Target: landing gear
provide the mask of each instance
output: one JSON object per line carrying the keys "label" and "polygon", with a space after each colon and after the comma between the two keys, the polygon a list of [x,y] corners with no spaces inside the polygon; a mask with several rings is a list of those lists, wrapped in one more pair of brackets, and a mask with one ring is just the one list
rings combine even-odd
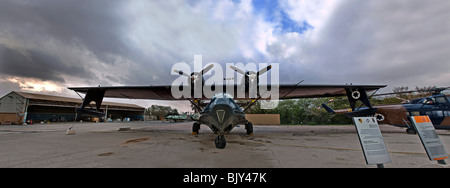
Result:
{"label": "landing gear", "polygon": [[193,124],[192,130],[192,134],[195,135],[199,134],[200,126],[200,124],[196,122]]}
{"label": "landing gear", "polygon": [[247,135],[253,135],[253,124],[251,122],[247,122],[245,125],[245,127]]}
{"label": "landing gear", "polygon": [[226,145],[226,141],[224,135],[221,135],[220,133],[220,135],[216,137],[215,142],[216,148],[220,149],[224,149]]}

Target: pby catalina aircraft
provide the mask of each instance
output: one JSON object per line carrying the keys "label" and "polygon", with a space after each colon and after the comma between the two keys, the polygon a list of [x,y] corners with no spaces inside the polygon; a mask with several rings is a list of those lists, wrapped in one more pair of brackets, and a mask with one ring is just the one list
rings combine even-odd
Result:
{"label": "pby catalina aircraft", "polygon": [[[378,109],[375,115],[376,119],[383,124],[387,124],[400,127],[407,127],[406,132],[409,134],[415,134],[416,131],[412,125],[411,116],[415,116],[428,115],[433,124],[436,129],[450,130],[450,97],[440,93],[443,91],[450,88],[450,87],[435,88],[437,87],[431,89],[422,91],[420,92],[434,92],[431,96],[410,100],[409,102],[401,104],[374,106]],[[325,104],[322,104],[328,112],[333,113],[347,113],[347,110],[343,109],[337,110],[335,111],[329,107]],[[419,91],[405,91],[401,92],[378,94],[373,96],[389,95],[411,93]],[[359,110],[367,109],[367,107],[363,107]]]}
{"label": "pby catalina aircraft", "polygon": [[[273,84],[259,85],[259,77],[271,69],[271,64],[257,72],[251,71],[243,71],[237,67],[231,66],[230,68],[236,72],[243,75],[241,84],[223,85],[205,85],[205,80],[203,75],[213,67],[212,63],[199,72],[194,72],[187,74],[182,71],[174,70],[177,73],[188,78],[186,85],[174,86],[170,85],[150,86],[131,86],[109,87],[74,87],[69,89],[86,94],[81,107],[77,109],[77,114],[85,114],[103,117],[103,113],[99,110],[104,97],[139,99],[170,100],[188,100],[197,108],[200,113],[199,119],[193,124],[192,131],[193,134],[198,134],[200,129],[201,124],[208,126],[213,132],[219,134],[215,140],[215,147],[222,149],[226,147],[225,133],[229,133],[236,125],[245,125],[246,133],[250,135],[253,133],[253,124],[245,119],[245,111],[259,100],[270,100],[271,98],[286,99],[347,96],[351,107],[355,110],[355,105],[358,100],[368,107],[365,109],[352,111],[348,115],[355,116],[375,115],[376,110],[371,104],[366,92],[375,91],[387,85],[307,85],[293,84],[289,85],[277,84]],[[235,100],[251,100],[252,102],[244,109],[236,104]],[[208,86],[213,93],[212,98],[203,93],[197,94],[198,90],[202,91]],[[185,92],[191,95],[174,96],[172,90],[177,90]],[[210,100],[210,102],[203,108],[198,105],[198,100]],[[93,101],[96,103],[96,110],[89,110],[85,107]],[[277,96],[264,97],[267,91],[278,91]]]}

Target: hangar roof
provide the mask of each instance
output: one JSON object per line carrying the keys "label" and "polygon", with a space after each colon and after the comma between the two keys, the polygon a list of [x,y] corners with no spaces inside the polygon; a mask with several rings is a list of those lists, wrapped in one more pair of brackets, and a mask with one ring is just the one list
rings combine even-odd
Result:
{"label": "hangar roof", "polygon": [[[13,92],[25,98],[30,99],[42,100],[49,101],[55,101],[64,102],[77,103],[81,104],[82,102],[82,100],[81,99],[73,98],[58,96],[42,94],[32,93],[17,91],[12,91],[11,93],[13,93]],[[103,101],[102,103],[102,107],[104,105],[116,106],[120,107],[135,108],[143,109],[145,108],[134,104],[130,104],[111,102]],[[11,94],[10,93],[8,94],[7,95]]]}

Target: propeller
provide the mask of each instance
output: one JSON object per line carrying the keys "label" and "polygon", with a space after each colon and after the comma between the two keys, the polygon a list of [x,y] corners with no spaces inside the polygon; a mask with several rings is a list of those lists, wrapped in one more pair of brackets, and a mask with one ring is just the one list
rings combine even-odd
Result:
{"label": "propeller", "polygon": [[243,75],[245,75],[245,72],[236,67],[231,65],[230,68],[234,70],[234,71],[239,73]]}
{"label": "propeller", "polygon": [[256,73],[253,71],[247,71],[245,72],[240,69],[236,67],[231,65],[230,68],[234,70],[234,71],[239,73],[245,76],[246,85],[250,82],[258,81],[256,82],[259,83],[259,81],[258,77],[263,74],[270,70],[273,67],[270,65],[268,66],[263,68],[257,72]]}
{"label": "propeller", "polygon": [[[257,94],[257,89],[259,86],[259,76],[265,73],[271,69],[273,67],[270,65],[268,66],[263,68],[257,72],[256,73],[253,71],[247,71],[245,72],[238,68],[234,66],[230,66],[230,68],[244,76],[241,83],[241,86],[243,86],[241,90],[244,92],[248,92],[249,95]],[[254,96],[250,98],[255,98],[255,96]],[[252,87],[256,85],[256,89],[255,87]]]}
{"label": "propeller", "polygon": [[258,76],[263,74],[272,68],[272,66],[270,65],[260,70],[256,73],[252,71],[249,71],[245,72],[240,69],[236,67],[231,65],[230,68],[241,74],[245,75],[256,74]]}
{"label": "propeller", "polygon": [[209,65],[202,70],[201,73],[202,75],[206,73],[211,70],[214,66],[214,64],[211,64]]}
{"label": "propeller", "polygon": [[176,70],[176,69],[173,70],[174,72],[184,76],[188,77],[188,80],[190,77],[190,81],[191,85],[193,85],[199,81],[200,81],[201,78],[202,82],[203,80],[202,85],[204,84],[204,80],[203,75],[207,73],[209,71],[214,67],[214,64],[211,64],[209,65],[199,72],[193,72],[190,74],[188,74],[180,70]]}
{"label": "propeller", "polygon": [[271,69],[273,67],[270,65],[262,69],[257,72],[257,76],[261,75],[265,73]]}
{"label": "propeller", "polygon": [[186,73],[185,73],[182,71],[181,71],[174,69],[174,72],[180,74],[178,75],[183,75],[187,77],[190,77],[190,75]]}

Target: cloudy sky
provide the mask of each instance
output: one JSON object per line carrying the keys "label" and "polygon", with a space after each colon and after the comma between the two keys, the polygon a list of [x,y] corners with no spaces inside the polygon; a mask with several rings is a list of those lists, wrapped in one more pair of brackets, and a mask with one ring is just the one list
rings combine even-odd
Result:
{"label": "cloudy sky", "polygon": [[[388,84],[390,88],[383,90],[389,93],[394,86],[450,86],[450,1],[440,0],[400,0],[378,1],[356,0],[196,0],[155,1],[143,0],[97,0],[87,1],[65,0],[0,0],[0,96],[12,90],[30,91],[75,96],[73,92],[65,88],[75,86],[92,86],[153,85],[170,84],[178,77],[170,74],[172,66],[179,62],[193,63],[195,55],[202,55],[204,64],[213,62],[224,65],[228,63],[279,63],[281,83],[296,83],[304,79],[304,84]],[[144,102],[142,106],[146,107],[153,102]]]}

